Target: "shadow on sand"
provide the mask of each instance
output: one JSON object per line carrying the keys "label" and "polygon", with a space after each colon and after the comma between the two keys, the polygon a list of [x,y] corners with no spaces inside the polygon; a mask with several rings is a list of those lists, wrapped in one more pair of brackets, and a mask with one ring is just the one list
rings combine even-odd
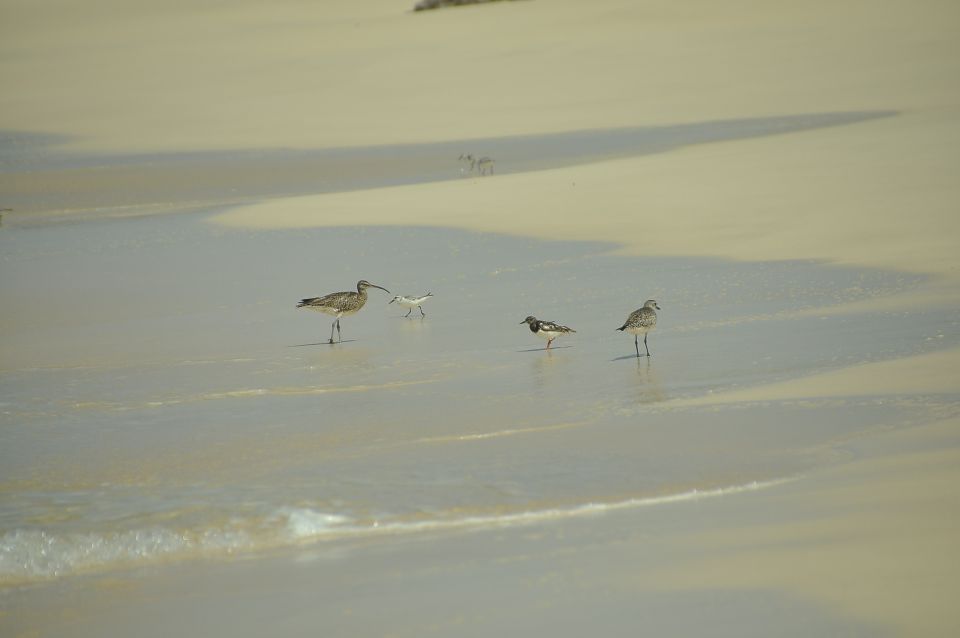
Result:
{"label": "shadow on sand", "polygon": [[350,343],[355,342],[358,340],[349,339],[347,340],[337,341],[332,343],[328,341],[310,343],[298,344],[289,345],[288,347],[298,347],[319,346],[323,346],[338,345],[344,343]]}

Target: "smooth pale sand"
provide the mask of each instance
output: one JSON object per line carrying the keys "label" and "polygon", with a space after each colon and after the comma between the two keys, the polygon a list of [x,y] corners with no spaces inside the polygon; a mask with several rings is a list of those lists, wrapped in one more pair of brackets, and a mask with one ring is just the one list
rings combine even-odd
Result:
{"label": "smooth pale sand", "polygon": [[[11,89],[0,94],[0,113],[7,129],[68,135],[68,149],[108,152],[292,147],[310,148],[464,139],[565,130],[689,122],[795,113],[890,109],[898,116],[835,128],[680,149],[674,152],[533,173],[270,201],[224,213],[218,223],[253,228],[370,224],[437,225],[548,238],[610,241],[632,254],[717,256],[740,260],[811,259],[928,274],[931,284],[921,293],[883,302],[885,309],[926,302],[956,308],[960,295],[958,150],[960,142],[960,7],[956,2],[666,2],[539,0],[416,14],[406,12],[412,2],[153,3],[149,8],[113,0],[92,3],[3,1],[0,76]],[[736,504],[737,527],[700,525],[655,543],[673,562],[635,577],[635,589],[699,592],[704,589],[786,592],[901,635],[950,635],[960,629],[957,607],[960,522],[960,423],[955,418],[917,431],[890,434],[862,447],[860,459],[820,473],[774,496],[742,497]],[[960,389],[956,351],[882,363],[703,399],[701,403],[770,401],[837,396],[957,393]]]}
{"label": "smooth pale sand", "polygon": [[674,404],[687,406],[766,401],[780,401],[811,398],[873,396],[908,394],[952,394],[957,392],[957,372],[960,368],[960,350],[952,350],[889,361],[859,365],[832,372],[815,375],[780,383],[762,385],[743,390],[713,394],[685,400],[679,400]]}

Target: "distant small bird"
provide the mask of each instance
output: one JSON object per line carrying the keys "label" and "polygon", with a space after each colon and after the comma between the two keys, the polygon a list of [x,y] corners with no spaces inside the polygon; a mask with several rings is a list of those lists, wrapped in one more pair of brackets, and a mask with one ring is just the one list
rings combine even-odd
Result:
{"label": "distant small bird", "polygon": [[489,174],[493,174],[494,170],[494,160],[489,157],[485,156],[477,159],[476,162],[476,166],[479,170],[481,175],[486,175],[489,170]]}
{"label": "distant small bird", "polygon": [[461,154],[458,159],[461,163],[460,174],[464,175],[469,172],[473,172],[476,164],[476,158],[471,154]]}
{"label": "distant small bird", "polygon": [[521,324],[527,323],[532,333],[547,339],[547,344],[546,349],[549,350],[552,342],[557,336],[576,332],[574,329],[548,321],[539,320],[532,316],[528,316]]}
{"label": "distant small bird", "polygon": [[419,307],[422,317],[426,316],[421,306],[422,302],[423,303],[433,296],[431,291],[425,295],[416,297],[399,295],[394,297],[387,305],[397,302],[401,306],[409,308],[408,313],[404,316],[408,318],[414,307]]}
{"label": "distant small bird", "polygon": [[478,158],[471,154],[461,154],[458,159],[462,164],[460,171],[461,176],[479,170],[480,175],[493,174],[494,170],[494,160],[486,155]]}
{"label": "distant small bird", "polygon": [[342,341],[339,321],[341,316],[347,316],[355,314],[364,306],[367,300],[367,289],[371,287],[380,289],[390,293],[387,289],[373,284],[365,280],[360,280],[357,284],[357,292],[350,291],[333,293],[320,297],[303,299],[297,304],[297,308],[303,307],[337,317],[332,325],[329,343],[333,344],[333,333],[335,328],[338,335],[338,341]]}
{"label": "distant small bird", "polygon": [[655,300],[651,300],[646,301],[643,307],[631,313],[623,325],[616,330],[628,332],[635,335],[635,346],[638,359],[640,356],[638,342],[638,334],[644,334],[644,341],[646,352],[646,356],[651,356],[647,344],[647,333],[655,328],[657,321],[657,315],[655,311],[661,309]]}

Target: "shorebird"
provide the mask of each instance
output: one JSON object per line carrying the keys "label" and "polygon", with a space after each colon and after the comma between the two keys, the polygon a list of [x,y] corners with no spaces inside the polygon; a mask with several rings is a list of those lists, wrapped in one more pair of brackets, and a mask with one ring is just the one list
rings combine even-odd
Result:
{"label": "shorebird", "polygon": [[357,284],[357,292],[347,291],[333,293],[320,297],[302,299],[297,305],[297,309],[303,307],[337,317],[332,325],[330,338],[328,343],[333,344],[333,333],[335,328],[338,335],[338,341],[343,341],[340,332],[340,317],[356,314],[365,304],[367,300],[367,289],[371,287],[377,288],[389,293],[387,289],[373,284],[365,280],[360,280]]}
{"label": "shorebird", "polygon": [[646,357],[650,356],[649,350],[647,344],[647,333],[655,328],[657,320],[657,315],[655,311],[661,309],[655,300],[650,300],[646,301],[643,307],[631,313],[623,325],[616,330],[628,332],[635,335],[635,346],[638,359],[640,356],[638,342],[638,334],[644,334],[644,341],[646,352]]}
{"label": "shorebird", "polygon": [[484,156],[476,160],[476,165],[479,170],[481,175],[486,175],[488,170],[493,175],[494,160],[492,158]]}
{"label": "shorebird", "polygon": [[461,154],[458,159],[463,165],[460,170],[461,175],[465,175],[467,172],[472,173],[479,168],[480,175],[486,175],[488,170],[493,175],[494,160],[487,156],[477,158],[471,154]]}
{"label": "shorebird", "polygon": [[404,316],[408,318],[412,311],[413,307],[419,307],[422,317],[426,316],[421,306],[421,304],[425,302],[432,296],[432,292],[428,292],[426,295],[413,297],[400,295],[394,297],[387,305],[397,302],[401,306],[409,308],[408,313]]}
{"label": "shorebird", "polygon": [[548,321],[539,320],[532,316],[528,316],[521,324],[527,323],[532,333],[547,339],[547,344],[546,348],[548,351],[553,340],[559,336],[564,334],[575,333],[574,329]]}
{"label": "shorebird", "polygon": [[460,170],[460,174],[464,175],[469,172],[472,173],[475,168],[477,160],[472,154],[461,154],[458,159],[462,164]]}

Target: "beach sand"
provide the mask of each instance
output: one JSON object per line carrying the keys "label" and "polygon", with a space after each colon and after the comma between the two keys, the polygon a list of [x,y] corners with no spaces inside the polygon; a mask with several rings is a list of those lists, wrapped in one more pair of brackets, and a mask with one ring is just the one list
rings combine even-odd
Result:
{"label": "beach sand", "polygon": [[857,457],[842,465],[776,488],[652,508],[639,507],[598,515],[463,534],[431,534],[382,548],[359,541],[333,548],[323,544],[252,561],[177,565],[157,574],[104,576],[53,587],[60,601],[54,616],[27,593],[13,594],[20,627],[44,626],[44,635],[168,635],[172,633],[256,636],[267,630],[283,636],[318,627],[330,635],[489,635],[493,632],[578,636],[589,630],[605,634],[738,635],[949,635],[960,620],[952,603],[956,564],[958,424],[955,420],[882,436],[851,446]]}
{"label": "beach sand", "polygon": [[[2,136],[0,185],[2,268],[2,528],[0,633],[19,636],[100,635],[488,635],[492,633],[730,635],[956,635],[960,442],[958,346],[960,201],[960,8],[949,2],[829,3],[507,2],[415,14],[399,2],[85,4],[2,0],[0,57]],[[378,305],[342,322],[349,344],[321,351],[328,318],[291,313],[297,298],[348,288],[360,277],[388,286],[438,285],[424,322],[401,322]],[[512,163],[509,153],[531,136],[637,127],[671,131],[671,142],[574,156]],[[634,362],[630,339],[612,331],[627,313],[655,294],[663,307],[650,361]],[[515,324],[532,311],[579,330],[549,357]],[[142,530],[187,530],[108,555],[83,554],[89,538],[126,541],[122,519]],[[54,566],[19,560],[35,548],[21,529],[75,542]],[[459,178],[458,153],[481,151],[496,158],[496,176]],[[715,140],[690,133],[763,118],[762,130]],[[340,410],[350,418],[318,428],[317,410]],[[816,126],[780,128],[792,116],[821,117]]]}

